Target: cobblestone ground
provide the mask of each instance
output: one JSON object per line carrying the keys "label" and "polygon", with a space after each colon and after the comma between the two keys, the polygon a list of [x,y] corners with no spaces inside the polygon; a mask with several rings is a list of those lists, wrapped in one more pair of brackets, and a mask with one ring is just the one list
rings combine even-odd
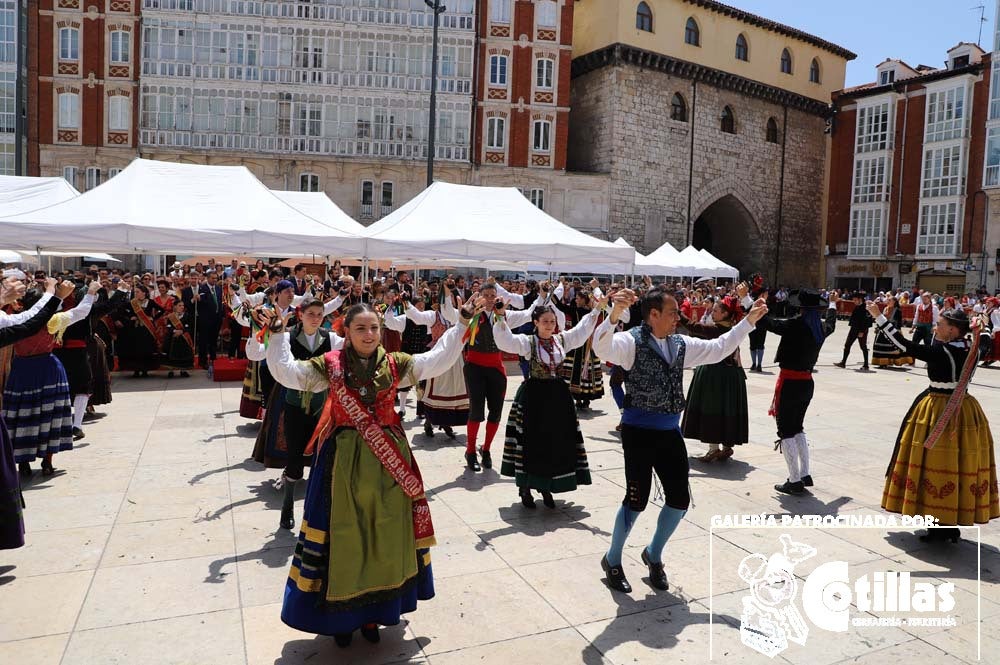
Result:
{"label": "cobblestone ground", "polygon": [[[61,472],[52,478],[35,477],[26,488],[28,547],[0,553],[0,661],[15,664],[278,664],[431,662],[437,665],[479,663],[699,663],[715,661],[792,663],[881,662],[918,657],[934,663],[976,662],[979,637],[983,662],[995,660],[1000,641],[996,618],[1000,613],[1000,520],[981,528],[982,547],[977,551],[975,528],[957,545],[927,545],[909,530],[849,529],[827,530],[709,529],[715,514],[884,514],[879,507],[884,471],[902,415],[927,381],[922,370],[862,373],[834,368],[846,332],[841,326],[821,356],[816,395],[807,420],[816,488],[806,497],[779,496],[771,487],[784,479],[784,462],[773,449],[774,426],[766,414],[777,368],[749,377],[752,440],[723,465],[692,464],[693,505],[664,554],[672,590],[656,593],[646,583],[639,553],[655,527],[655,512],[642,514],[629,542],[624,566],[634,588],[632,595],[613,594],[604,584],[599,566],[624,489],[623,456],[614,428],[619,418],[609,394],[583,420],[594,484],[558,499],[556,509],[523,510],[512,482],[493,471],[475,475],[463,470],[462,443],[420,435],[420,423],[407,423],[428,489],[439,543],[433,551],[437,595],[372,646],[357,636],[351,648],[340,651],[330,639],[293,631],[279,622],[280,603],[295,536],[277,528],[280,498],[270,485],[276,474],[248,460],[256,429],[238,416],[239,384],[182,379],[116,377],[109,417],[86,426],[87,438],[54,459]],[[913,582],[954,583],[954,627],[849,627],[845,633],[823,631],[811,623],[805,646],[793,643],[773,660],[741,644],[739,626],[747,585],[737,573],[746,554],[779,552],[778,535],[787,532],[818,551],[794,570],[802,580],[822,562],[848,561],[851,580],[880,571],[912,572]],[[979,370],[972,391],[997,426],[1000,421],[1000,368]],[[850,617],[894,616],[881,610],[859,611],[855,595]],[[691,441],[688,451],[700,455],[703,446]],[[772,359],[777,339],[771,336],[767,358]],[[512,378],[507,394],[512,397],[519,379]]]}

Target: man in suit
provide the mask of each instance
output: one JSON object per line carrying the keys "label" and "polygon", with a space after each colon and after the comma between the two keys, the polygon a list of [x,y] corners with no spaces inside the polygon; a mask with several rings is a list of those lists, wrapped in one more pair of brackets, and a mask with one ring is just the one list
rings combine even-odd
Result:
{"label": "man in suit", "polygon": [[200,366],[207,369],[211,367],[211,363],[215,362],[219,334],[224,310],[223,291],[222,286],[218,281],[218,276],[215,272],[211,272],[206,275],[206,281],[199,286],[197,293],[194,297],[196,308],[197,333],[198,337],[197,342]]}
{"label": "man in suit", "polygon": [[300,296],[305,295],[309,284],[308,280],[306,278],[306,269],[303,263],[299,263],[294,266],[293,273],[294,277],[293,282],[295,295]]}

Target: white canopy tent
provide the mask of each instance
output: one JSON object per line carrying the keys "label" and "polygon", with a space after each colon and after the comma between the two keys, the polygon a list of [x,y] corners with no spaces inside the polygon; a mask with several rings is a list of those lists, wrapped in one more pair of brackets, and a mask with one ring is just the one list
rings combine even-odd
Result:
{"label": "white canopy tent", "polygon": [[0,215],[4,216],[21,214],[63,202],[78,197],[79,193],[63,178],[54,177],[0,176]]}
{"label": "white canopy tent", "polygon": [[482,187],[436,182],[414,199],[366,229],[367,258],[419,263],[431,260],[445,264],[456,261],[473,261],[482,268],[505,267],[514,262],[530,266],[543,266],[545,270],[561,270],[562,266],[585,265],[605,265],[623,273],[631,271],[635,255],[634,249],[595,238],[561,223],[533,205],[516,188]]}
{"label": "white canopy tent", "polygon": [[273,194],[285,203],[311,218],[319,220],[344,232],[363,236],[366,227],[354,220],[330,199],[325,192],[307,192],[271,190]]}
{"label": "white canopy tent", "polygon": [[[633,268],[623,269],[622,265],[615,263],[603,264],[605,263],[582,263],[580,264],[570,264],[557,266],[555,271],[561,273],[586,274],[608,275],[621,274],[631,274]],[[545,265],[534,264],[528,266],[525,270],[532,273],[548,272],[551,266]],[[624,238],[619,237],[613,244],[618,246],[632,248]],[[642,256],[636,252],[636,262]]]}
{"label": "white canopy tent", "polygon": [[15,249],[77,250],[114,252],[187,253],[236,252],[250,254],[261,251],[271,255],[300,255],[306,246],[318,254],[362,256],[365,242],[360,235],[339,228],[344,221],[334,214],[329,221],[303,212],[273,194],[243,166],[207,166],[136,159],[116,177],[76,198],[15,216],[0,208],[0,232],[6,245]]}
{"label": "white canopy tent", "polygon": [[692,276],[696,267],[691,260],[680,259],[680,253],[667,241],[660,247],[645,257],[637,256],[635,272],[642,275],[653,276],[661,275],[672,276]]}
{"label": "white canopy tent", "polygon": [[730,278],[735,280],[739,278],[739,270],[725,263],[704,249],[698,251],[706,260],[710,266],[714,266],[714,270],[719,273],[711,276]]}

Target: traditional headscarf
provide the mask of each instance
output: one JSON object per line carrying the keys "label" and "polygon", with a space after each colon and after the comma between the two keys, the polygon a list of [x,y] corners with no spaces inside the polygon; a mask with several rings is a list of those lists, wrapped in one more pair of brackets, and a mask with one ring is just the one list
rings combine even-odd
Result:
{"label": "traditional headscarf", "polygon": [[287,289],[294,289],[295,287],[294,283],[286,279],[282,279],[275,285],[274,290],[275,293],[278,293]]}

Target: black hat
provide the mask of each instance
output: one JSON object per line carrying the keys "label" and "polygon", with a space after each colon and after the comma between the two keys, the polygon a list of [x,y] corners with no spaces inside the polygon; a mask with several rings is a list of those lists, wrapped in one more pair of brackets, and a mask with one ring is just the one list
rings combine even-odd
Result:
{"label": "black hat", "polygon": [[957,327],[964,332],[968,332],[970,328],[970,323],[966,312],[960,308],[956,308],[954,309],[948,309],[941,313],[941,317]]}
{"label": "black hat", "polygon": [[802,308],[823,308],[828,307],[829,303],[827,299],[822,296],[818,290],[810,288],[805,288],[801,289],[789,291],[788,304],[793,307]]}

